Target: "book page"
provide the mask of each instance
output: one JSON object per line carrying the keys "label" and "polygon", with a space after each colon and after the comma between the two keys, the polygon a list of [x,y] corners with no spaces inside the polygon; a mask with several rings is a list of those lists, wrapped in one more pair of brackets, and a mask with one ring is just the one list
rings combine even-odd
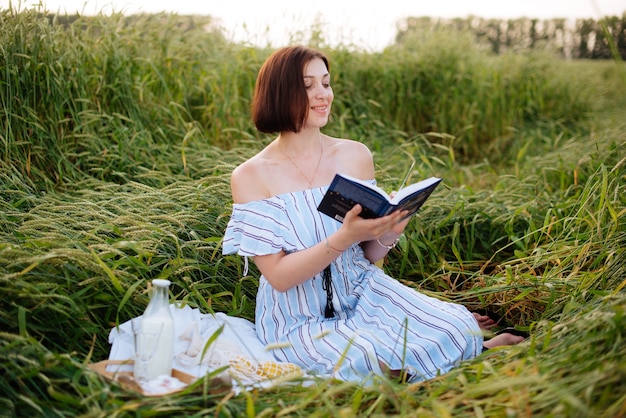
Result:
{"label": "book page", "polygon": [[442,179],[435,177],[432,177],[410,185],[397,192],[391,200],[390,200],[392,204],[396,205],[405,198],[410,195],[423,189],[427,189],[434,184],[438,183]]}

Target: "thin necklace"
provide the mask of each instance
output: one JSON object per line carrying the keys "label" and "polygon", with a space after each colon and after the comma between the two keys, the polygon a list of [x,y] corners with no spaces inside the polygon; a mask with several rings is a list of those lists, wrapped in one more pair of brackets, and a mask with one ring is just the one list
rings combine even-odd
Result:
{"label": "thin necklace", "polygon": [[323,152],[323,146],[322,141],[320,136],[320,151],[317,163],[315,168],[311,179],[301,170],[292,158],[283,151],[280,142],[279,145],[279,149],[282,154],[287,158],[296,169],[304,178],[307,182],[310,189],[317,174],[321,160]]}

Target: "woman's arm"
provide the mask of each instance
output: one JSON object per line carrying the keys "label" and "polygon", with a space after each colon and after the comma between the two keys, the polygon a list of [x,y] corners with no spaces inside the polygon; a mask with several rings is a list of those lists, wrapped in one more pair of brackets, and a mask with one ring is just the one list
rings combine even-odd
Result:
{"label": "woman's arm", "polygon": [[342,253],[343,249],[335,247],[331,237],[307,249],[287,254],[284,251],[274,254],[252,257],[254,262],[263,275],[273,288],[280,292],[284,292],[310,279],[319,273]]}
{"label": "woman's arm", "polygon": [[282,251],[280,253],[254,257],[253,260],[263,275],[276,290],[283,292],[310,279],[319,273],[329,264],[354,243],[366,242],[364,248],[366,255],[370,261],[377,256],[381,258],[389,251],[377,243],[376,238],[382,240],[387,236],[399,236],[408,221],[401,221],[402,217],[407,214],[403,210],[377,219],[364,219],[359,216],[362,209],[360,205],[356,205],[346,215],[342,226],[325,240],[307,249],[288,254]]}
{"label": "woman's arm", "polygon": [[385,257],[388,253],[396,244],[399,238],[407,225],[410,218],[406,218],[408,219],[401,221],[388,232],[375,239],[360,243],[365,256],[370,262],[375,263]]}

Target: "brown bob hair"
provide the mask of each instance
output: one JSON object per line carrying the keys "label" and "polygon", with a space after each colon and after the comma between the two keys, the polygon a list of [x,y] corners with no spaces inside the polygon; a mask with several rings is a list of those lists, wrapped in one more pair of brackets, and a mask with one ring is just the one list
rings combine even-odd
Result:
{"label": "brown bob hair", "polygon": [[303,78],[303,72],[306,64],[313,59],[321,58],[329,70],[329,63],[327,57],[319,51],[303,46],[289,46],[277,50],[267,59],[260,69],[255,86],[254,96],[252,102],[252,115],[255,126],[262,133],[299,132],[305,123],[308,113],[308,97]]}

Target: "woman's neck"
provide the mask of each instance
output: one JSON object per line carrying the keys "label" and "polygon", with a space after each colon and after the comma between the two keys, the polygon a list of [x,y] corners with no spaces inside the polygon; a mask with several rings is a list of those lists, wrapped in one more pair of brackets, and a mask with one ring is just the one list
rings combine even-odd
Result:
{"label": "woman's neck", "polygon": [[279,135],[276,140],[278,147],[282,153],[293,158],[306,158],[317,157],[323,147],[323,134],[318,130],[312,130],[310,131],[302,131],[297,133],[289,132],[284,132]]}

